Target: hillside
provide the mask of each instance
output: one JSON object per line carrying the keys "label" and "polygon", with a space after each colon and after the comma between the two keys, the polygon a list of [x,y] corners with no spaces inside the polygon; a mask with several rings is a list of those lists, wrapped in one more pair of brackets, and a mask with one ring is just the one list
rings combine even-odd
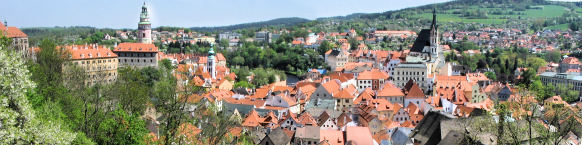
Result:
{"label": "hillside", "polygon": [[[344,22],[352,28],[362,28],[373,27],[383,29],[418,29],[419,24],[424,26],[432,17],[432,11],[435,7],[437,11],[437,19],[439,24],[451,26],[454,29],[468,29],[454,24],[461,23],[475,23],[489,25],[494,25],[498,27],[515,27],[521,29],[561,29],[563,30],[568,29],[571,24],[577,24],[581,22],[582,10],[582,2],[562,2],[538,0],[459,0],[448,2],[414,7],[380,13],[360,14],[350,17],[335,17],[324,19],[317,19],[324,21],[337,21]],[[343,29],[340,25],[338,29]]]}
{"label": "hillside", "polygon": [[222,31],[230,31],[238,29],[254,28],[271,27],[286,27],[295,25],[301,23],[309,22],[312,21],[304,18],[292,17],[290,18],[280,18],[266,21],[249,23],[239,24],[227,26],[211,27],[192,27],[191,29],[195,31],[209,32]]}

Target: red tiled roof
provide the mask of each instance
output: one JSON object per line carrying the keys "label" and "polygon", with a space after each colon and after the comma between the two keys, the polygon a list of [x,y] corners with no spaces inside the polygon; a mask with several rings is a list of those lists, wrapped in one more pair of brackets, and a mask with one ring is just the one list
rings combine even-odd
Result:
{"label": "red tiled roof", "polygon": [[369,86],[368,88],[367,88],[363,91],[360,94],[354,101],[354,104],[364,104],[366,103],[362,101],[366,101],[367,102],[372,100],[375,93],[374,92]]}
{"label": "red tiled roof", "polygon": [[139,43],[121,43],[112,51],[117,52],[158,52],[158,48],[153,44]]}
{"label": "red tiled roof", "polygon": [[565,58],[562,62],[562,63],[569,64],[577,64],[581,63],[579,61],[576,57],[569,57]]}
{"label": "red tiled roof", "polygon": [[87,45],[69,45],[63,47],[70,53],[71,59],[76,60],[88,59],[107,58],[115,58],[118,56],[109,49],[104,47],[105,46]]}
{"label": "red tiled roof", "polygon": [[385,84],[382,88],[382,89],[378,91],[377,96],[385,97],[389,97],[404,96],[404,94],[400,89],[388,82],[385,82]]}
{"label": "red tiled roof", "polygon": [[348,91],[349,90],[343,89],[342,90],[335,94],[334,94],[333,98],[342,99],[352,99],[355,97],[351,95]]}
{"label": "red tiled roof", "polygon": [[360,73],[357,78],[359,80],[372,80],[383,79],[385,80],[389,78],[389,75],[385,72],[378,69],[371,69],[373,70],[368,70]]}
{"label": "red tiled roof", "polygon": [[331,145],[344,145],[344,141],[343,132],[338,130],[332,130],[324,129],[320,129],[320,142],[322,142],[327,143]]}
{"label": "red tiled roof", "polygon": [[406,96],[406,98],[425,98],[425,96],[423,92],[420,88],[416,83],[414,83]]}
{"label": "red tiled roof", "polygon": [[19,29],[20,28],[14,27],[6,27],[4,24],[0,23],[0,32],[3,32],[0,34],[4,35],[9,38],[24,37],[28,37],[27,34],[26,34]]}
{"label": "red tiled roof", "polygon": [[260,125],[260,122],[264,120],[264,119],[259,116],[257,112],[254,109],[249,112],[249,113],[242,123],[242,126],[249,127],[256,127]]}

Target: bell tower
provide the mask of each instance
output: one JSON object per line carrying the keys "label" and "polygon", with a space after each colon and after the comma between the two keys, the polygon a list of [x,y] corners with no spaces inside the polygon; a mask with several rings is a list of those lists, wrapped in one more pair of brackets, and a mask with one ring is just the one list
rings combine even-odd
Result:
{"label": "bell tower", "polygon": [[145,2],[144,2],[140,16],[140,21],[138,24],[138,32],[137,34],[138,42],[143,43],[151,44],[152,43],[151,32],[151,24],[148,12],[148,9]]}
{"label": "bell tower", "polygon": [[432,22],[430,28],[430,52],[432,56],[436,56],[440,53],[438,33],[438,29],[436,23],[436,8],[433,8],[433,17]]}
{"label": "bell tower", "polygon": [[207,67],[206,65],[207,72],[209,72],[212,78],[212,79],[216,79],[216,68],[215,53],[213,49],[213,48],[212,44],[211,47],[209,51],[208,52]]}

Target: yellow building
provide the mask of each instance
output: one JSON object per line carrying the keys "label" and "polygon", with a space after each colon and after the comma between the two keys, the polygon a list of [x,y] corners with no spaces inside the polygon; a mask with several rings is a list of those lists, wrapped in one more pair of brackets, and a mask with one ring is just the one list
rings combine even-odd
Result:
{"label": "yellow building", "polygon": [[118,62],[117,55],[108,48],[95,44],[90,45],[73,45],[63,46],[69,53],[70,62],[63,67],[65,71],[66,69],[73,65],[76,65],[83,69],[87,76],[85,82],[86,85],[93,85],[99,83],[107,84],[115,82],[117,78],[117,74]]}

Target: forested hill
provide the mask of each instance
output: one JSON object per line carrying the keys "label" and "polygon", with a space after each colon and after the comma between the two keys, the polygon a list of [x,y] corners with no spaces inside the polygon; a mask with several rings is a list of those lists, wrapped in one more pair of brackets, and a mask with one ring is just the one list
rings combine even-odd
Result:
{"label": "forested hill", "polygon": [[293,17],[289,18],[281,18],[260,22],[258,22],[239,24],[229,26],[209,27],[192,27],[191,29],[195,31],[207,32],[226,31],[230,31],[240,29],[254,28],[271,27],[286,27],[295,25],[301,23],[309,22],[312,21],[304,18]]}

